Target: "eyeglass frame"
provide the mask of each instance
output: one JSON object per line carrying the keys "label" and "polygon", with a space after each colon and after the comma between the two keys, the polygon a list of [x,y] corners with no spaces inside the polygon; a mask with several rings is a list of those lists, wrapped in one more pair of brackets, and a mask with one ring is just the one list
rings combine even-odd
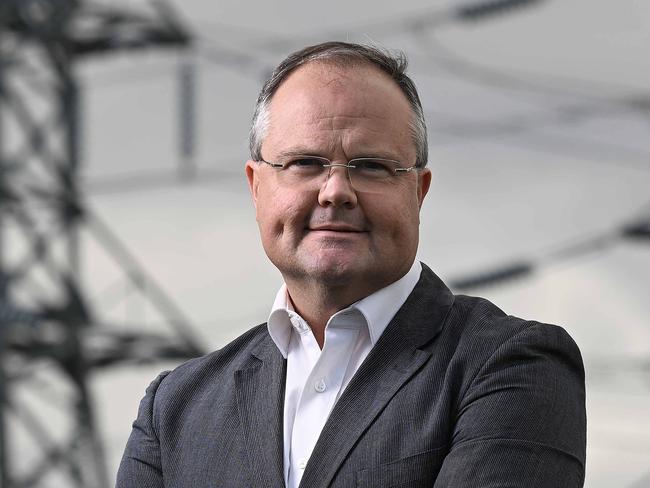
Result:
{"label": "eyeglass frame", "polygon": [[[322,165],[322,169],[329,169],[326,180],[331,176],[331,168],[338,167],[347,168],[348,177],[352,181],[349,171],[350,168],[355,169],[357,167],[350,163],[357,161],[381,161],[393,163],[399,166],[395,168],[391,168],[392,172],[390,176],[394,177],[400,174],[409,173],[414,170],[418,170],[423,168],[415,164],[409,167],[401,167],[401,162],[387,158],[375,157],[361,157],[348,160],[346,164],[334,163],[329,159],[324,157],[304,154],[299,154],[295,155],[292,155],[293,160],[304,159],[314,159],[328,163]],[[292,161],[285,163],[274,163],[261,158],[257,162],[266,164],[273,168],[284,170]]]}

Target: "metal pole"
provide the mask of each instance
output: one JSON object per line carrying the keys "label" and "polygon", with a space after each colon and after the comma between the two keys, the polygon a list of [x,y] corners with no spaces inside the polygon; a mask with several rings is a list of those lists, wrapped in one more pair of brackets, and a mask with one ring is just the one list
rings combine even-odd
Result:
{"label": "metal pole", "polygon": [[[65,225],[67,237],[68,265],[75,282],[80,283],[82,276],[80,257],[80,225],[82,217],[79,189],[80,148],[79,99],[79,88],[74,76],[73,57],[62,45],[50,53],[57,56],[60,69],[61,91],[59,98],[62,104],[62,112],[67,130],[65,138],[66,176],[64,180],[65,202],[63,208]],[[105,460],[105,455],[102,443],[98,433],[91,399],[88,387],[88,366],[81,338],[83,331],[89,324],[78,322],[67,325],[71,328],[69,337],[71,349],[76,352],[72,361],[70,374],[76,380],[79,395],[76,410],[81,436],[85,439],[81,441],[78,459],[82,480],[86,483],[93,483],[87,488],[109,488],[109,476]]]}
{"label": "metal pole", "polygon": [[197,108],[196,97],[196,64],[193,52],[185,50],[181,55],[182,57],[178,66],[178,82],[179,142],[179,155],[180,159],[179,176],[185,180],[190,180],[196,177],[197,170],[195,159],[196,131],[196,112]]}
{"label": "metal pole", "polygon": [[2,193],[5,186],[5,175],[3,117],[2,104],[4,103],[5,93],[4,84],[5,62],[3,44],[3,38],[0,36],[0,487],[10,488],[7,448],[6,422],[5,415],[8,396],[7,391],[7,380],[5,372],[6,330],[10,322],[6,320],[1,309],[7,302],[7,282],[4,271],[4,240],[3,229],[5,206]]}

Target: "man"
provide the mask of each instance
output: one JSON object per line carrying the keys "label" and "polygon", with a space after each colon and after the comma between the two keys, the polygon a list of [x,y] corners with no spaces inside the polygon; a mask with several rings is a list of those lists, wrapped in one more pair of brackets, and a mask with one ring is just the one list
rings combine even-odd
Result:
{"label": "man", "polygon": [[432,181],[427,165],[426,130],[420,102],[412,81],[405,74],[406,61],[370,47],[344,43],[325,43],[294,53],[278,66],[259,96],[251,133],[251,158],[245,166],[264,249],[284,278],[267,323],[257,326],[217,352],[189,362],[153,381],[142,401],[118,475],[117,487],[416,487],[578,487],[583,485],[585,454],[584,372],[578,348],[562,328],[508,316],[484,299],[453,295],[431,270],[416,260],[420,208]]}

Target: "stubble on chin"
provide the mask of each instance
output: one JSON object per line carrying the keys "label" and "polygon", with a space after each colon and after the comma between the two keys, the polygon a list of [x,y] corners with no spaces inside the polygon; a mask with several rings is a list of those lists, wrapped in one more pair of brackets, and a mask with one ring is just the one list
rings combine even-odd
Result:
{"label": "stubble on chin", "polygon": [[286,281],[291,281],[301,286],[324,288],[340,288],[350,286],[359,275],[359,258],[335,240],[324,240],[316,249],[300,248],[291,256],[281,262],[274,263],[280,270]]}

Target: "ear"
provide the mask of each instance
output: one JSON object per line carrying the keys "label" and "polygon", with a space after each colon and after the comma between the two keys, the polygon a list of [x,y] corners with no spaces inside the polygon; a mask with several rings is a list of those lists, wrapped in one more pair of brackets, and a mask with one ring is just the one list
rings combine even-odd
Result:
{"label": "ear", "polygon": [[418,204],[419,208],[421,208],[423,201],[429,190],[432,179],[432,174],[429,168],[425,168],[418,171]]}
{"label": "ear", "polygon": [[257,200],[259,181],[259,174],[258,176],[259,165],[254,161],[248,160],[245,167],[246,174],[249,188],[253,201],[254,206],[257,210]]}

